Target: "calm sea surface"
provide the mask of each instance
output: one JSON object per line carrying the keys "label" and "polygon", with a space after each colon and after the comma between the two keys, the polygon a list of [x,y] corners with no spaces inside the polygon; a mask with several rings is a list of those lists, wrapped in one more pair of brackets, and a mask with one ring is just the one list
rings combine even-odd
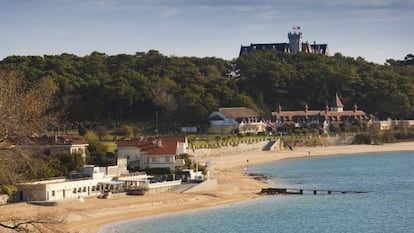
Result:
{"label": "calm sea surface", "polygon": [[276,184],[280,187],[339,190],[366,191],[369,193],[349,194],[321,194],[315,195],[311,192],[300,195],[269,196],[242,203],[177,214],[146,218],[109,225],[103,228],[100,232],[144,233],[181,232],[201,233],[210,232],[281,232],[285,233],[302,232],[370,232],[374,233],[389,232],[409,232],[414,233],[414,152],[399,152],[397,153],[356,154],[355,155],[293,159],[249,167],[246,172],[264,174],[269,177],[268,182]]}

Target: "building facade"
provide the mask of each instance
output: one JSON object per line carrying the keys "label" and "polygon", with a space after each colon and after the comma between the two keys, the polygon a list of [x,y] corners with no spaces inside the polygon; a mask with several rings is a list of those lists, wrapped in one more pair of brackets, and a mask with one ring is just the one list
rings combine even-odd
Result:
{"label": "building facade", "polygon": [[303,35],[300,31],[300,27],[293,27],[294,31],[288,33],[288,37],[289,41],[288,43],[252,43],[246,47],[242,45],[240,51],[239,56],[245,55],[257,50],[268,50],[281,52],[294,54],[300,52],[305,53],[318,54],[329,55],[328,44],[316,44],[316,40],[312,43],[302,41]]}
{"label": "building facade", "polygon": [[210,122],[210,126],[208,130],[209,133],[249,133],[256,134],[266,131],[266,123],[263,118],[259,117],[257,113],[250,109],[243,107],[232,107],[230,108],[221,108],[217,111],[212,112],[208,117],[208,121]]}
{"label": "building facade", "polygon": [[179,155],[187,153],[187,137],[158,137],[156,138],[128,139],[116,141],[118,157],[127,159],[128,168],[135,170],[142,170],[156,168],[168,168],[172,173],[175,169],[175,167],[184,165],[184,160],[175,158]]}
{"label": "building facade", "polygon": [[53,155],[66,154],[77,154],[81,155],[85,162],[86,154],[89,145],[84,138],[77,135],[63,135],[61,136],[40,136],[42,137],[35,136],[31,137],[29,143],[15,145],[15,147],[24,148],[22,149],[29,148],[38,148],[43,150],[47,154]]}
{"label": "building facade", "polygon": [[330,106],[327,105],[324,110],[310,110],[306,104],[303,111],[283,111],[281,106],[279,106],[277,111],[272,112],[272,121],[275,125],[275,127],[280,127],[286,125],[293,126],[297,128],[304,127],[319,127],[326,128],[333,124],[338,123],[344,123],[346,122],[351,123],[357,120],[364,122],[371,122],[373,118],[372,116],[357,108],[356,104],[352,110],[344,110],[344,106],[339,96],[336,94]]}
{"label": "building facade", "polygon": [[61,178],[31,182],[17,184],[18,190],[14,198],[17,201],[40,202],[52,202],[70,200],[82,198],[98,196],[105,190],[114,190],[118,187],[123,185],[125,182],[118,182],[113,178],[128,174],[125,159],[118,158],[116,166],[100,167],[96,167],[92,165],[87,165],[82,168],[78,178]]}

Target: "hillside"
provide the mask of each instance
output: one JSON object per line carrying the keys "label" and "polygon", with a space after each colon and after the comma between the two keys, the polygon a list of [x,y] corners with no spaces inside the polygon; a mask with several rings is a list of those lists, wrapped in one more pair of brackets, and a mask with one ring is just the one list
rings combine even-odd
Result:
{"label": "hillside", "polygon": [[183,125],[205,125],[207,115],[218,107],[245,106],[264,114],[274,111],[279,104],[286,110],[301,110],[306,103],[311,109],[323,109],[337,92],[341,97],[347,109],[352,109],[355,103],[361,109],[382,119],[390,117],[394,119],[414,119],[414,68],[400,65],[394,60],[385,65],[370,63],[361,58],[351,58],[336,54],[330,57],[310,54],[289,54],[266,51],[260,51],[229,61],[217,58],[175,57],[167,57],[154,50],[143,53],[133,55],[122,54],[111,56],[96,52],[84,57],[68,54],[52,56],[10,56],[0,62],[0,71],[16,71],[27,80],[31,81],[46,77],[53,79],[59,86],[59,105],[67,108],[67,120],[71,122],[120,121],[129,121],[138,122],[153,121],[157,113],[161,121],[167,119],[171,127]]}

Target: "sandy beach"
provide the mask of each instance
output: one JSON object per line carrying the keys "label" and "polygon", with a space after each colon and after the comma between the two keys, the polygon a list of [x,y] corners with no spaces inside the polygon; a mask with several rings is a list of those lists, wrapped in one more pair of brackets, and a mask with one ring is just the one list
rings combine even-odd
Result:
{"label": "sandy beach", "polygon": [[107,199],[90,198],[79,201],[64,202],[56,206],[44,207],[22,203],[0,206],[0,212],[4,216],[21,216],[21,217],[43,213],[62,216],[65,220],[63,224],[57,226],[64,232],[76,233],[97,232],[102,225],[140,217],[170,213],[228,204],[252,199],[260,197],[257,193],[268,185],[257,180],[243,173],[246,166],[284,159],[299,157],[320,156],[360,153],[394,151],[414,151],[414,142],[400,143],[380,145],[352,145],[317,147],[298,147],[293,150],[269,151],[247,151],[243,153],[201,157],[197,159],[202,163],[211,161],[210,177],[218,180],[218,189],[213,191],[187,194],[168,193],[158,194],[149,194],[142,196],[128,196],[124,194],[116,194]]}

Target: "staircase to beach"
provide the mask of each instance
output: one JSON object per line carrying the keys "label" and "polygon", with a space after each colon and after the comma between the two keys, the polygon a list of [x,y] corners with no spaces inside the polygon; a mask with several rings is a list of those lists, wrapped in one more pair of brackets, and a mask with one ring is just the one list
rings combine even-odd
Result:
{"label": "staircase to beach", "polygon": [[263,151],[272,151],[276,149],[280,149],[280,139],[276,140],[277,141],[273,140],[270,141],[264,146]]}

